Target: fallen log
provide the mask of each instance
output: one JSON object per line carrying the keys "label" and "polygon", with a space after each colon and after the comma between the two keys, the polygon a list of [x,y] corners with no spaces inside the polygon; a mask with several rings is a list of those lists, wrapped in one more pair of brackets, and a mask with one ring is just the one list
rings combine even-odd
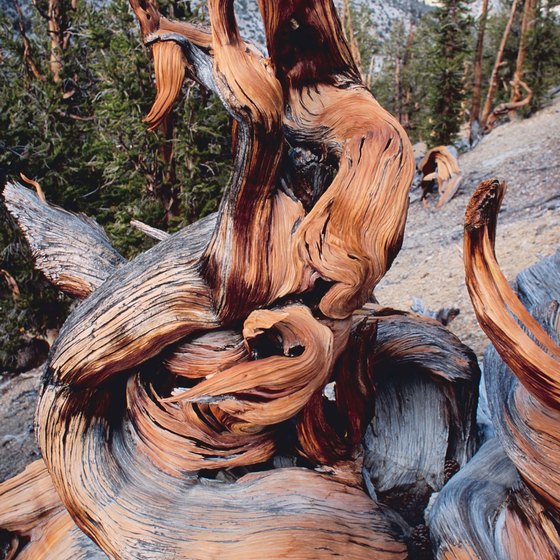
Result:
{"label": "fallen log", "polygon": [[422,189],[421,200],[426,204],[432,190],[433,181],[437,182],[438,200],[435,208],[439,208],[451,199],[457,191],[462,177],[461,169],[457,160],[457,156],[454,149],[443,146],[438,146],[430,150],[418,164],[418,169],[422,177],[420,185]]}

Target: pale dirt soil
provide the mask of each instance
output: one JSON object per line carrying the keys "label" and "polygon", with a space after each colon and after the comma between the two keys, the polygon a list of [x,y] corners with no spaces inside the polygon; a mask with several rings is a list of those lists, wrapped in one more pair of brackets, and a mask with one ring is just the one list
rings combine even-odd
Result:
{"label": "pale dirt soil", "polygon": [[33,417],[38,396],[38,390],[40,382],[41,368],[13,376],[0,374],[0,482],[18,473],[29,463],[40,457],[35,441],[33,422]]}
{"label": "pale dirt soil", "polygon": [[[449,327],[481,356],[488,341],[476,323],[464,283],[461,251],[463,214],[470,195],[482,179],[497,176],[506,180],[510,186],[500,217],[497,238],[497,255],[504,272],[511,282],[519,271],[535,262],[541,257],[553,254],[560,243],[560,97],[554,103],[529,120],[502,125],[481,142],[477,147],[459,158],[465,176],[457,195],[441,210],[426,209],[419,201],[419,192],[413,191],[403,248],[391,270],[376,291],[376,295],[382,304],[408,310],[413,296],[422,298],[429,309],[454,306],[460,308],[460,314]],[[20,472],[25,465],[38,457],[33,432],[33,417],[40,379],[40,368],[14,376],[0,373],[0,481]]]}
{"label": "pale dirt soil", "polygon": [[376,290],[376,296],[382,304],[406,310],[410,309],[412,297],[421,298],[429,310],[437,310],[443,307],[458,307],[461,313],[448,327],[480,356],[489,342],[477,324],[465,285],[462,258],[463,220],[465,208],[472,193],[481,180],[494,177],[505,180],[509,186],[499,217],[496,241],[496,254],[502,269],[509,281],[513,282],[518,272],[545,256],[553,254],[560,245],[560,96],[553,103],[531,118],[499,126],[472,150],[459,157],[464,176],[459,190],[453,199],[440,209],[425,208],[419,200],[419,193],[413,190],[403,247],[391,269]]}

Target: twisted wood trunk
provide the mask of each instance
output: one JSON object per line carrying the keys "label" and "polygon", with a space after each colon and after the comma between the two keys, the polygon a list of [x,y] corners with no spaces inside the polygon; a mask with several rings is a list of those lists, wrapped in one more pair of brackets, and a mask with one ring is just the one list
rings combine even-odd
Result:
{"label": "twisted wood trunk", "polygon": [[[516,100],[497,105],[490,114],[486,122],[486,130],[487,132],[491,131],[495,124],[496,120],[500,117],[509,113],[510,115],[515,114],[516,110],[525,106],[528,106],[532,99],[533,93],[529,86],[523,81],[519,79],[515,79],[510,83],[517,93],[511,98]],[[521,89],[525,90],[525,97],[523,98],[521,94]]]}
{"label": "twisted wood trunk", "polygon": [[[560,452],[560,417],[558,372],[560,368],[560,315],[558,302],[546,302],[531,315],[516,296],[498,267],[494,253],[496,220],[506,185],[495,180],[482,182],[472,197],[466,213],[464,250],[467,284],[479,323],[494,344],[485,355],[486,387],[495,434],[475,456],[471,463],[443,489],[430,513],[430,528],[439,551],[438,558],[526,559],[530,558],[555,559],[560,554],[560,536],[558,530],[560,483],[557,466]],[[547,266],[540,265],[530,276],[547,270]]]}
{"label": "twisted wood trunk", "polygon": [[[270,59],[240,38],[231,0],[209,0],[211,30],[164,19],[150,1],[130,0],[153,56],[158,93],[147,121],[152,128],[165,120],[187,74],[218,94],[236,122],[235,167],[218,212],[161,241],[129,263],[114,251],[97,223],[54,207],[14,182],[4,188],[4,201],[28,240],[38,267],[61,289],[83,299],[63,327],[47,362],[36,417],[37,435],[43,458],[0,487],[0,527],[10,533],[9,557],[61,559],[244,558],[429,558],[445,549],[446,537],[432,521],[434,551],[424,517],[432,494],[445,490],[477,450],[476,407],[480,374],[474,354],[439,323],[368,303],[378,282],[392,262],[401,244],[414,163],[410,144],[398,122],[383,110],[362,84],[332,3],[316,0],[260,1]],[[525,373],[524,384],[538,393],[539,406],[552,406],[557,390],[547,374]],[[536,478],[530,462],[512,462],[543,496],[554,496],[553,484]],[[518,492],[521,511],[534,516],[539,503]],[[513,515],[506,521],[520,540],[522,519]],[[530,532],[528,543],[543,535]]]}
{"label": "twisted wood trunk", "polygon": [[524,105],[517,105],[522,101],[523,97],[521,89],[527,90],[527,86],[523,80],[523,76],[528,43],[531,32],[534,28],[537,5],[537,0],[526,0],[524,6],[523,16],[517,56],[515,73],[512,82],[512,92],[510,101],[511,107],[509,110],[509,115],[512,119],[515,117],[517,108]]}

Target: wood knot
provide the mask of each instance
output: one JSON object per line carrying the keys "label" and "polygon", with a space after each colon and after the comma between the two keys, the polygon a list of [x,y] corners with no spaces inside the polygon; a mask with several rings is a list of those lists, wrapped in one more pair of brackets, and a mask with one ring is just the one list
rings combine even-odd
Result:
{"label": "wood knot", "polygon": [[460,470],[460,465],[456,460],[452,459],[447,459],[444,464],[444,480],[446,484],[450,479],[452,477]]}
{"label": "wood knot", "polygon": [[486,227],[497,215],[504,195],[507,188],[506,183],[495,179],[490,179],[481,182],[473,194],[466,210],[465,217],[465,229],[470,231],[480,229]]}

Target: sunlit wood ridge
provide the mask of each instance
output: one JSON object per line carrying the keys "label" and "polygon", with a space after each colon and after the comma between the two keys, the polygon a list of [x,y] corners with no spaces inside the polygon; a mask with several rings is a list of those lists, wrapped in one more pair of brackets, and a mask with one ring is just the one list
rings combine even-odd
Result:
{"label": "sunlit wood ridge", "polygon": [[494,179],[482,182],[475,191],[466,210],[465,221],[464,254],[466,282],[479,323],[493,343],[485,355],[486,388],[495,437],[488,440],[465,469],[461,470],[441,492],[429,514],[432,537],[440,553],[438,558],[506,558],[518,560],[529,558],[553,559],[558,557],[560,545],[557,522],[560,503],[560,480],[557,467],[560,456],[560,414],[558,397],[560,316],[558,302],[544,302],[534,310],[535,318],[523,306],[509,285],[497,263],[494,248],[498,212],[506,190],[506,184]]}

